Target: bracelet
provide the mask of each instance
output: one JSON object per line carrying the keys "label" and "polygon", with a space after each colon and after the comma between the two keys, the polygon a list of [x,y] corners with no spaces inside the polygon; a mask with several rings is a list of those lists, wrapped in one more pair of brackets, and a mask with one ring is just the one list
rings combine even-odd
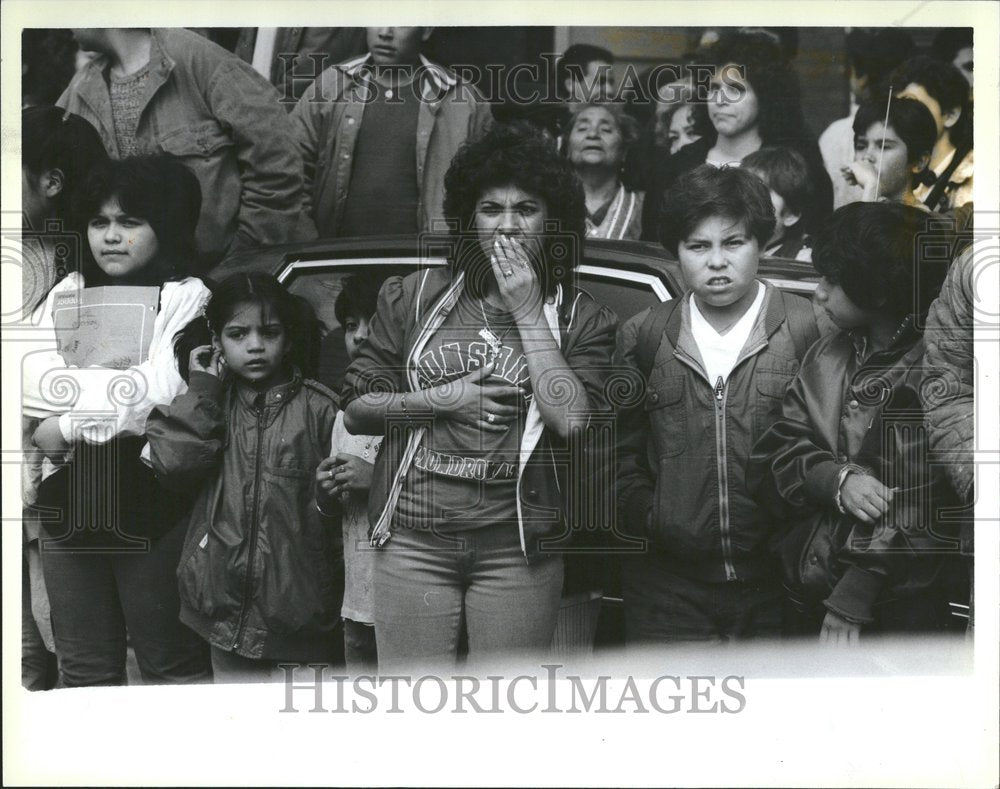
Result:
{"label": "bracelet", "polygon": [[834,500],[837,508],[840,513],[845,515],[849,514],[843,506],[842,497],[842,487],[848,475],[854,472],[861,473],[865,473],[863,469],[853,464],[847,464],[841,468],[838,474],[837,481],[836,492]]}

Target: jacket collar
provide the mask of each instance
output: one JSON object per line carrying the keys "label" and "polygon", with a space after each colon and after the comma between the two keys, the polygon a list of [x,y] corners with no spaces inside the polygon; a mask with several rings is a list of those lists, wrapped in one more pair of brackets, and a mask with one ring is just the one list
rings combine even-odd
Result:
{"label": "jacket collar", "polygon": [[258,392],[237,382],[233,383],[234,392],[242,404],[250,408],[263,407],[265,411],[277,411],[293,398],[302,386],[302,376],[298,368],[293,368],[292,378],[286,382],[272,387],[264,392]]}
{"label": "jacket collar", "polygon": [[[109,78],[111,59],[108,54],[100,54],[84,67],[76,93],[105,128],[102,136],[106,144],[113,145],[117,156],[117,139],[114,134],[113,119],[110,101]],[[141,112],[160,88],[168,79],[177,62],[165,51],[162,42],[162,31],[152,28],[150,32],[151,36],[149,61],[147,67],[149,71],[146,87],[141,103]]]}
{"label": "jacket collar", "polygon": [[[889,347],[877,353],[887,360],[893,358],[904,355],[921,339],[922,333],[917,326],[915,315],[909,315],[902,322],[890,342]],[[868,362],[869,356],[874,357],[876,353],[869,354],[867,333],[859,328],[846,332],[853,346],[859,363]]]}
{"label": "jacket collar", "polygon": [[[449,70],[431,61],[421,54],[420,59],[420,65],[417,70],[421,83],[422,98],[431,100],[440,98],[457,84],[457,76]],[[344,62],[340,67],[346,74],[356,81],[370,79],[373,71],[372,57],[369,53]]]}

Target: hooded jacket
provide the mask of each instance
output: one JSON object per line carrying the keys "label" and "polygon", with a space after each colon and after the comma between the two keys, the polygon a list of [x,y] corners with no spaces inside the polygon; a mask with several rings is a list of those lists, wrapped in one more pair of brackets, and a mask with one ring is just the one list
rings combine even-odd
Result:
{"label": "hooded jacket", "polygon": [[205,373],[191,372],[189,388],[169,405],[155,407],[146,426],[152,467],[164,486],[198,491],[178,569],[182,621],[214,646],[249,658],[306,660],[331,658],[334,650],[329,636],[339,621],[342,587],[340,526],[319,514],[314,497],[314,473],[319,462],[329,454],[336,410],[334,394],[321,385],[298,376],[261,394]]}
{"label": "hooded jacket", "polygon": [[[523,429],[517,473],[517,511],[521,548],[528,562],[546,550],[559,550],[573,533],[584,527],[607,528],[610,520],[594,524],[593,513],[603,514],[601,477],[610,461],[595,434],[605,437],[612,420],[604,385],[610,370],[616,322],[614,314],[580,290],[560,285],[554,297],[546,299],[544,315],[565,359],[586,390],[589,408],[580,429],[565,443],[544,426],[537,403],[530,404]],[[377,311],[367,340],[347,371],[343,396],[344,407],[365,393],[377,391],[407,392],[417,390],[417,358],[464,290],[464,275],[443,267],[387,279],[380,292]],[[424,429],[391,425],[378,455],[369,500],[369,518],[375,534],[389,528],[402,483],[424,434]],[[559,384],[553,380],[551,388],[556,397]]]}

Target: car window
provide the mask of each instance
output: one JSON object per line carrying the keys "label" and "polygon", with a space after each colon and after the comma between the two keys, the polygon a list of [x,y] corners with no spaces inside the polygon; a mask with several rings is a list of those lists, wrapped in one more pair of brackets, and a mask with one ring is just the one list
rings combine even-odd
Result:
{"label": "car window", "polygon": [[659,277],[654,274],[619,270],[609,267],[583,264],[577,269],[577,282],[580,287],[588,292],[597,302],[605,305],[614,311],[621,323],[646,308],[669,299],[670,294]]}

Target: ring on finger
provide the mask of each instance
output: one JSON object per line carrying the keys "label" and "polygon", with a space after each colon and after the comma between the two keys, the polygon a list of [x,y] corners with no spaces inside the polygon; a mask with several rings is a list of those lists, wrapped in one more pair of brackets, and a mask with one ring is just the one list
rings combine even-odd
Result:
{"label": "ring on finger", "polygon": [[486,418],[488,423],[493,425],[496,421],[496,415],[492,413],[487,413]]}

